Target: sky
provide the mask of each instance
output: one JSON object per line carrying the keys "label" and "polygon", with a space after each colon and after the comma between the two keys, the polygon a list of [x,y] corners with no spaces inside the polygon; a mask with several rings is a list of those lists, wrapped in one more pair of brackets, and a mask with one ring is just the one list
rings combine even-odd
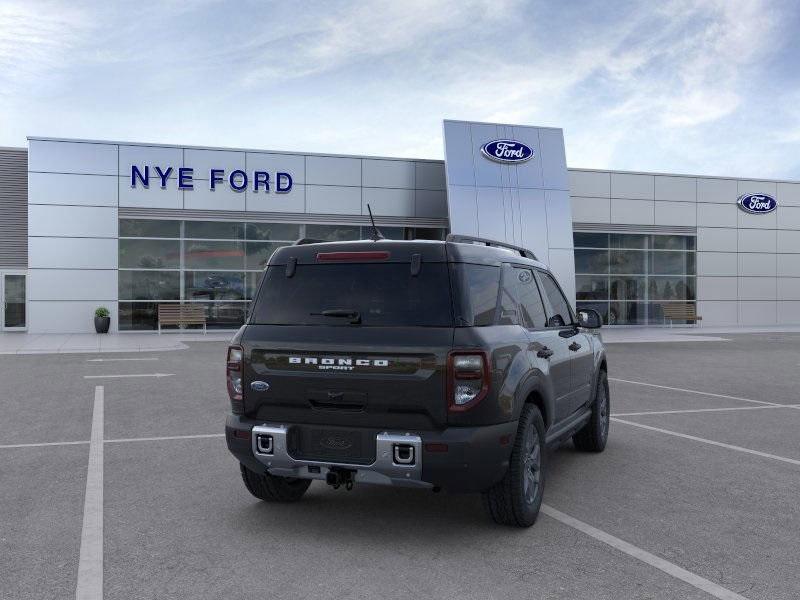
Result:
{"label": "sky", "polygon": [[560,127],[564,130],[568,166],[574,167],[790,179],[800,179],[800,3],[795,0],[518,1],[508,0],[216,1],[212,0],[112,1],[0,0],[0,146],[26,146],[26,136],[40,136],[441,159],[443,118]]}

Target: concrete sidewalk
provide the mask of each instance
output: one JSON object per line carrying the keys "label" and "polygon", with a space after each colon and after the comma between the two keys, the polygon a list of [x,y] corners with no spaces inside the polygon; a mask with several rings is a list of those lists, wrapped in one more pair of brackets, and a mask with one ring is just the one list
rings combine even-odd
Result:
{"label": "concrete sidewalk", "polygon": [[229,341],[235,333],[231,331],[209,333],[205,335],[201,333],[171,333],[159,335],[154,333],[88,334],[46,334],[4,333],[0,334],[0,354],[100,353],[109,352],[132,352],[181,350],[189,347],[183,342],[198,342]]}
{"label": "concrete sidewalk", "polygon": [[626,327],[622,326],[614,327],[603,327],[600,331],[606,344],[622,343],[679,342],[727,341],[726,335],[739,334],[766,333],[800,333],[800,325],[785,325],[781,326],[735,327],[702,327],[688,326],[662,327]]}

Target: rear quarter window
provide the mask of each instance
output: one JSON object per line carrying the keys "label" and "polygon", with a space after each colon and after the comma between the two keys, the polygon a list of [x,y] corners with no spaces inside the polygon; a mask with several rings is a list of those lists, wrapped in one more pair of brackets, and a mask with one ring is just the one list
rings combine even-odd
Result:
{"label": "rear quarter window", "polygon": [[496,320],[500,279],[500,266],[493,266],[460,263],[452,265],[456,318],[456,324],[462,326],[488,326],[496,324]]}

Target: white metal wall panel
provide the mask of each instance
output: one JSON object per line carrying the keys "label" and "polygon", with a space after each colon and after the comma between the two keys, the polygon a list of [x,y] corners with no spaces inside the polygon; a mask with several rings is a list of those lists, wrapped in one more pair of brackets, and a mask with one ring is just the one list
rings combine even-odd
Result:
{"label": "white metal wall panel", "polygon": [[777,233],[777,247],[776,251],[779,253],[796,254],[800,253],[800,231],[786,230],[779,230]]}
{"label": "white metal wall panel", "polygon": [[738,275],[743,276],[760,276],[773,277],[777,275],[777,262],[775,253],[740,253],[738,255]]}
{"label": "white metal wall panel", "polygon": [[800,183],[777,183],[777,199],[779,206],[800,206]]}
{"label": "white metal wall panel", "polygon": [[701,276],[736,276],[738,273],[738,267],[737,254],[733,252],[697,252],[697,274]]}
{"label": "white metal wall panel", "polygon": [[116,238],[118,230],[117,215],[117,207],[94,207],[51,205],[29,205],[28,209],[29,231],[29,236],[74,237],[99,237]]}
{"label": "white metal wall panel", "polygon": [[[119,145],[119,176],[126,178],[130,184],[131,167],[135,165],[142,171],[145,166],[149,166],[151,175],[158,182],[158,175],[153,171],[157,165],[164,173],[169,166],[174,170],[169,174],[169,179],[177,179],[178,169],[184,166],[183,161],[183,149],[178,147],[131,145]],[[197,167],[192,164],[187,164],[186,167]],[[200,175],[195,171],[194,176]]]}
{"label": "white metal wall panel", "polygon": [[791,300],[796,301],[800,300],[800,278],[777,278],[777,300]]}
{"label": "white metal wall panel", "polygon": [[[207,180],[209,179],[211,169],[221,169],[225,171],[224,175],[225,179],[224,185],[227,186],[227,177],[233,170],[245,170],[245,152],[241,151],[213,150],[187,148],[183,150],[185,166],[193,168],[193,178]],[[196,184],[194,188],[199,188]]]}
{"label": "white metal wall panel", "polygon": [[800,324],[800,301],[777,301],[777,322],[780,324]]}
{"label": "white metal wall panel", "polygon": [[103,302],[116,302],[118,297],[118,270],[100,270],[78,269],[61,270],[53,269],[30,269],[28,279],[28,299],[33,300],[72,301],[79,300]]}
{"label": "white metal wall panel", "polygon": [[775,197],[777,193],[777,182],[748,180],[739,180],[737,187],[737,195],[750,194],[750,193],[761,194],[761,193],[768,194]]}
{"label": "white metal wall panel", "polygon": [[698,202],[705,202],[727,204],[735,201],[738,196],[737,180],[708,178],[697,178],[697,198]]}
{"label": "white metal wall panel", "polygon": [[739,301],[739,324],[745,326],[774,325],[777,321],[777,301]]}
{"label": "white metal wall panel", "polygon": [[698,203],[696,207],[697,211],[697,226],[722,227],[736,228],[738,221],[738,215],[741,211],[737,207],[734,200],[726,204]]}
{"label": "white metal wall panel", "polygon": [[742,210],[737,207],[738,226],[739,228],[762,229],[776,229],[777,225],[777,211],[765,214],[750,214]]}
{"label": "white metal wall panel", "polygon": [[773,277],[738,277],[738,297],[740,301],[755,300],[775,300],[777,297],[777,279]]}
{"label": "white metal wall panel", "polygon": [[571,196],[571,200],[573,219],[574,222],[598,223],[610,223],[610,199],[608,198]]}
{"label": "white metal wall panel", "polygon": [[289,192],[283,193],[278,193],[274,191],[266,192],[262,189],[255,193],[250,187],[245,194],[246,205],[245,206],[246,211],[260,212],[295,213],[306,213],[305,190],[305,185],[295,183]]}
{"label": "white metal wall panel", "polygon": [[655,203],[651,200],[636,200],[612,198],[610,206],[611,223],[653,225],[655,224]]}
{"label": "white metal wall panel", "polygon": [[776,230],[745,229],[738,229],[738,252],[757,252],[776,253]]}
{"label": "white metal wall panel", "polygon": [[696,203],[665,201],[655,201],[654,206],[654,219],[656,225],[667,225],[696,226],[697,222],[697,208]]}
{"label": "white metal wall panel", "polygon": [[[563,133],[559,130],[542,128],[538,131],[542,161],[542,188],[569,191],[569,179],[567,173]],[[521,181],[520,186],[525,188]]]}
{"label": "white metal wall panel", "polygon": [[415,163],[415,181],[417,190],[446,190],[445,171],[444,163],[438,162],[424,162],[420,161]]}
{"label": "white metal wall panel", "polygon": [[618,173],[611,172],[611,198],[654,200],[654,175]]}
{"label": "white metal wall panel", "polygon": [[28,174],[28,204],[35,204],[80,205],[87,206],[117,206],[117,177],[113,176],[84,175],[47,173],[33,173]]}
{"label": "white metal wall panel", "polygon": [[779,203],[777,210],[777,227],[781,229],[800,229],[800,206],[796,207],[792,206],[784,206]]}
{"label": "white metal wall panel", "polygon": [[29,171],[38,172],[88,174],[105,175],[118,175],[118,146],[112,144],[42,140],[32,139],[29,142]]}
{"label": "white metal wall panel", "polygon": [[610,172],[570,170],[568,174],[570,196],[594,197],[610,198]]}
{"label": "white metal wall panel", "polygon": [[671,176],[655,176],[654,181],[655,200],[677,201],[684,202],[696,202],[697,198],[697,182],[696,178]]}
{"label": "white metal wall panel", "polygon": [[362,161],[363,177],[363,186],[366,188],[392,188],[415,189],[415,165],[414,161],[365,159]]}
{"label": "white metal wall panel", "polygon": [[698,233],[697,247],[699,251],[728,252],[737,252],[737,232],[735,229],[715,228],[708,228],[698,227],[697,233]]}
{"label": "white metal wall panel", "polygon": [[447,196],[444,190],[436,191],[438,190],[417,189],[415,192],[415,217],[428,217],[447,218]]}
{"label": "white metal wall panel", "polygon": [[776,254],[777,262],[777,276],[796,277],[800,277],[800,257],[796,254]]}
{"label": "white metal wall panel", "polygon": [[[161,188],[158,178],[146,188],[138,182],[135,188],[131,186],[129,179],[120,177],[114,182],[118,184],[119,207],[128,207],[166,208],[177,209],[183,208],[184,193],[178,189],[177,181],[168,182],[167,188]],[[195,181],[195,187],[207,187],[207,182]],[[194,190],[188,193],[194,194]]]}
{"label": "white metal wall panel", "polygon": [[28,251],[30,268],[82,269],[116,269],[118,265],[118,243],[116,238],[77,238],[55,237],[30,237],[28,243]]}
{"label": "white metal wall panel", "polygon": [[698,300],[697,305],[697,314],[703,318],[702,323],[706,326],[725,326],[738,324],[738,301],[718,301]]}
{"label": "white metal wall panel", "polygon": [[337,186],[362,186],[361,159],[324,156],[307,156],[306,161],[306,184]]}
{"label": "white metal wall panel", "polygon": [[360,187],[347,187],[306,185],[306,204],[308,213],[341,214],[360,214],[362,203],[362,191]]}
{"label": "white metal wall panel", "polygon": [[374,215],[381,215],[402,216],[411,217],[415,216],[415,197],[413,189],[368,188],[364,187],[362,191],[362,214],[368,214],[367,206],[369,203]]}
{"label": "white metal wall panel", "polygon": [[302,155],[273,153],[246,152],[246,169],[250,178],[252,176],[252,172],[258,170],[270,173],[270,178],[276,177],[276,172],[284,172],[290,174],[294,185],[302,184],[306,183],[305,170],[306,157]]}
{"label": "white metal wall panel", "polygon": [[736,277],[701,277],[697,277],[697,282],[698,296],[705,300],[738,300],[738,283]]}
{"label": "white metal wall panel", "polygon": [[[97,301],[28,301],[28,332],[33,334],[46,333],[94,333],[94,311],[99,305]],[[110,332],[114,334],[117,330],[117,306],[112,302],[108,302],[107,307],[112,315]]]}

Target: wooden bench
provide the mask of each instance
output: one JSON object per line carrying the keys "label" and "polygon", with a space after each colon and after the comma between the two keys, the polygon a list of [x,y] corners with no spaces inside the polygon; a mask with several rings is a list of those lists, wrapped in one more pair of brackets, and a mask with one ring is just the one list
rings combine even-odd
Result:
{"label": "wooden bench", "polygon": [[671,327],[674,320],[680,320],[697,323],[698,321],[702,320],[702,317],[697,315],[695,303],[666,303],[661,305],[664,318],[669,319]]}
{"label": "wooden bench", "polygon": [[204,335],[206,332],[206,314],[205,307],[200,305],[171,303],[169,304],[158,304],[158,331],[160,335],[162,325],[176,325],[180,327],[187,325],[202,325]]}

